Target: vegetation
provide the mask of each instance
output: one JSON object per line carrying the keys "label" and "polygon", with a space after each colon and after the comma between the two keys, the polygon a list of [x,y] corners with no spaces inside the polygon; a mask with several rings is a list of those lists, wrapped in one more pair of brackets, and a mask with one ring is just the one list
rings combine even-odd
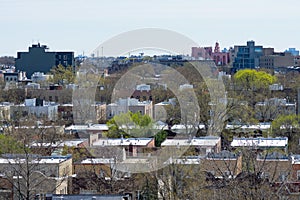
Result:
{"label": "vegetation", "polygon": [[152,133],[152,119],[147,115],[143,115],[139,112],[134,113],[130,112],[126,113],[123,113],[119,115],[116,115],[111,119],[107,122],[109,129],[107,136],[107,137],[112,138],[118,138],[122,137],[122,136],[126,138],[129,137],[150,137]]}
{"label": "vegetation", "polygon": [[262,88],[268,88],[268,86],[272,84],[276,81],[276,77],[271,75],[264,71],[259,71],[252,69],[246,69],[242,70],[239,70],[234,76],[234,78],[238,85],[239,85],[245,90],[256,90]]}
{"label": "vegetation", "polygon": [[59,66],[55,66],[50,70],[50,74],[53,75],[53,78],[50,79],[50,81],[56,84],[63,84],[70,83],[74,83],[75,77],[75,72],[73,67],[71,66],[64,67],[63,65],[57,65]]}

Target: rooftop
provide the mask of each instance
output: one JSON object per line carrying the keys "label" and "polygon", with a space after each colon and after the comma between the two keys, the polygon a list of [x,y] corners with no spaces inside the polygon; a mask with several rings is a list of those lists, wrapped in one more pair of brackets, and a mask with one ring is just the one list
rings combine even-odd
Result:
{"label": "rooftop", "polygon": [[87,125],[72,125],[68,127],[65,128],[65,131],[89,131],[89,130],[91,131],[95,130],[102,131],[108,131],[109,128],[108,127],[106,124],[91,124]]}
{"label": "rooftop", "polygon": [[109,164],[115,162],[115,159],[113,158],[87,158],[89,159],[85,159],[80,162],[80,164]]}
{"label": "rooftop", "polygon": [[219,141],[220,143],[221,138],[219,137],[211,136],[207,136],[205,137],[201,137],[189,139],[167,139],[160,145],[163,146],[215,146]]}
{"label": "rooftop", "polygon": [[92,144],[94,145],[92,146],[127,146],[131,145],[138,146],[145,146],[153,140],[153,138],[106,138],[104,139],[100,139]]}
{"label": "rooftop", "polygon": [[[36,156],[38,157],[32,157],[32,161],[31,159],[30,162],[32,164],[58,164],[63,162],[71,158],[71,156],[46,156],[40,157]],[[16,156],[18,155],[8,155],[8,156],[0,158],[0,163],[3,164],[21,164],[26,162],[26,159],[24,158],[24,154],[22,157],[22,155]]]}
{"label": "rooftop", "polygon": [[231,146],[236,147],[286,147],[288,143],[288,139],[287,137],[283,137],[269,138],[257,137],[259,138],[234,138],[231,144]]}

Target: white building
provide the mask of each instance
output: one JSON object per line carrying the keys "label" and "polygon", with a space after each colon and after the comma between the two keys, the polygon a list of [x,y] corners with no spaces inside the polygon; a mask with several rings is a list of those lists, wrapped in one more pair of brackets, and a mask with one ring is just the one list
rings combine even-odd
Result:
{"label": "white building", "polygon": [[136,99],[132,98],[129,98],[125,99],[120,99],[114,103],[108,104],[106,109],[107,117],[105,118],[109,119],[113,118],[115,115],[119,115],[123,113],[126,113],[130,111],[134,113],[139,112],[143,115],[147,115],[152,118],[153,118],[153,110],[152,101],[144,101],[142,102]]}
{"label": "white building", "polygon": [[31,77],[32,82],[39,82],[46,81],[53,77],[53,75],[47,75],[42,72],[34,72]]}
{"label": "white building", "polygon": [[33,116],[39,119],[52,120],[57,120],[58,116],[58,105],[54,103],[48,102],[34,98],[35,99],[27,99],[25,100],[25,104],[11,106],[10,109],[10,114],[12,119],[16,119],[24,117]]}

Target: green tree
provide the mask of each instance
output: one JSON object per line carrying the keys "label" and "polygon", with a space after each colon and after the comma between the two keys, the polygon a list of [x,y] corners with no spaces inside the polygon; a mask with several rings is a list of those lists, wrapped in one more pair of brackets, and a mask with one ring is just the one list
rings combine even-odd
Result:
{"label": "green tree", "polygon": [[167,138],[168,133],[166,131],[162,130],[158,132],[155,136],[155,145],[156,147],[160,147],[162,142]]}
{"label": "green tree", "polygon": [[259,71],[252,69],[246,69],[242,70],[239,70],[234,76],[234,78],[237,84],[243,88],[245,90],[253,90],[267,87],[271,84],[272,84],[276,81],[276,77],[263,71]]}
{"label": "green tree", "polygon": [[151,136],[152,132],[148,132],[148,130],[151,131],[152,125],[153,123],[151,118],[147,115],[142,115],[142,114],[138,112],[135,113],[129,112],[125,113],[121,113],[120,115],[116,115],[106,123],[109,127],[108,135],[106,136],[113,138],[120,138],[123,134],[123,137],[140,137]]}
{"label": "green tree", "polygon": [[75,75],[73,67],[71,66],[64,67],[63,65],[59,65],[54,67],[50,70],[50,74],[54,76],[53,77],[50,81],[54,82],[55,83],[73,83],[75,79]]}
{"label": "green tree", "polygon": [[297,130],[299,125],[299,119],[297,115],[293,114],[291,115],[281,115],[276,118],[272,123],[272,132],[273,132],[278,136],[287,136],[289,139],[290,141],[293,137],[293,132],[294,134]]}
{"label": "green tree", "polygon": [[8,154],[15,153],[23,153],[22,149],[23,147],[21,143],[19,142],[14,138],[10,136],[1,134],[0,137],[0,154],[10,153]]}

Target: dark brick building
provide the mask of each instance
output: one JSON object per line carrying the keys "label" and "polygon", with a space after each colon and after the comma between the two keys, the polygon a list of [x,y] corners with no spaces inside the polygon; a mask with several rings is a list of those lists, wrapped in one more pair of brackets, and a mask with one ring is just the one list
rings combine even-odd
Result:
{"label": "dark brick building", "polygon": [[74,52],[52,52],[48,51],[48,47],[45,45],[40,45],[40,43],[36,44],[35,44],[30,47],[28,52],[18,52],[17,55],[16,62],[15,60],[16,69],[22,71],[26,71],[28,77],[32,77],[30,76],[35,72],[42,72],[46,73],[50,71],[50,69],[54,66],[60,65],[60,64],[66,67],[67,66],[73,66],[74,68]]}

